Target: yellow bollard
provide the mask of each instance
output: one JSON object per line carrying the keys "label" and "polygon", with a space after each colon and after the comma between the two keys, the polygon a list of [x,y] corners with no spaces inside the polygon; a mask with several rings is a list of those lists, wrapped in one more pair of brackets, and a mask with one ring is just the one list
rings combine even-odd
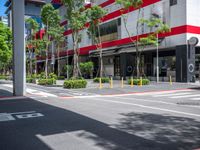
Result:
{"label": "yellow bollard", "polygon": [[123,78],[122,76],[121,83],[121,88],[125,87],[124,86],[124,83]]}
{"label": "yellow bollard", "polygon": [[134,86],[133,79],[132,77],[131,79],[131,87],[133,87]]}
{"label": "yellow bollard", "polygon": [[172,77],[170,75],[170,85],[172,85]]}
{"label": "yellow bollard", "polygon": [[103,79],[99,78],[99,89],[102,89],[102,80]]}
{"label": "yellow bollard", "polygon": [[142,81],[142,77],[140,77],[140,85],[138,86],[142,86],[143,85]]}
{"label": "yellow bollard", "polygon": [[113,88],[113,78],[111,76],[110,83],[110,88]]}

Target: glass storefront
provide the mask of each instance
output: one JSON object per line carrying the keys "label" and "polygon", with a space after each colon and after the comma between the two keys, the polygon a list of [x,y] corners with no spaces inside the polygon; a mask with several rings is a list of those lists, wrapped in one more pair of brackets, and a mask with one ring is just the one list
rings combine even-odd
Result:
{"label": "glass storefront", "polygon": [[[159,76],[162,77],[166,77],[173,76],[171,77],[175,78],[176,74],[175,75],[176,65],[176,57],[174,56],[166,56],[164,57],[159,57]],[[153,74],[155,78],[156,76],[156,68],[157,64],[156,57],[154,57],[153,62],[154,66],[153,64]]]}

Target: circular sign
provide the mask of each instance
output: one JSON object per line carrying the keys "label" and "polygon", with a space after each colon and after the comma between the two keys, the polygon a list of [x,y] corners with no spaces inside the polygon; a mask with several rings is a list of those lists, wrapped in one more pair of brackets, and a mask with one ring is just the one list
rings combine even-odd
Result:
{"label": "circular sign", "polygon": [[199,41],[198,38],[194,37],[191,37],[188,41],[189,44],[192,45],[197,45]]}
{"label": "circular sign", "polygon": [[193,73],[194,71],[194,65],[192,63],[188,65],[188,69],[190,73]]}
{"label": "circular sign", "polygon": [[133,71],[133,67],[132,66],[128,66],[127,68],[127,72],[129,72],[129,73]]}

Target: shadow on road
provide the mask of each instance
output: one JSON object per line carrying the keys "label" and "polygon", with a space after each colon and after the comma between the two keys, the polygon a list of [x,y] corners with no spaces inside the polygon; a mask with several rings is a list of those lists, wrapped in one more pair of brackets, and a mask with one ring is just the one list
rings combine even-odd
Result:
{"label": "shadow on road", "polygon": [[120,124],[115,126],[119,129],[127,132],[131,134],[137,135],[146,139],[152,139],[150,140],[155,141],[158,143],[169,145],[175,148],[175,149],[186,150],[191,150],[200,147],[200,122],[193,119],[188,118],[171,116],[165,115],[161,115],[145,113],[137,114],[139,113],[129,113],[127,114],[122,114],[123,118],[121,119],[120,120]]}
{"label": "shadow on road", "polygon": [[[62,139],[57,139],[55,135],[66,133],[68,137],[73,132],[83,131],[77,135],[77,139],[83,139],[91,141],[97,146],[102,149],[111,150],[174,150],[178,149],[183,150],[194,148],[200,143],[200,123],[192,119],[158,115],[150,114],[138,114],[134,113],[128,114],[123,114],[125,118],[121,120],[121,123],[114,128],[104,123],[80,114],[57,107],[39,102],[32,99],[27,99],[4,101],[0,101],[0,113],[4,112],[11,113],[15,112],[34,111],[41,113],[45,116],[43,117],[24,119],[17,119],[14,121],[4,122],[0,122],[0,148],[3,150],[45,150],[56,149],[51,147],[53,143],[54,146],[64,145],[63,150],[79,150],[77,149],[79,141],[74,139],[74,148],[67,147],[67,145],[72,145],[72,143],[68,143],[68,140]],[[40,135],[44,138],[51,136],[52,138],[49,143],[43,141],[36,135]],[[63,143],[55,143],[59,140],[63,141]]]}
{"label": "shadow on road", "polygon": [[[4,97],[8,97],[13,96],[13,93],[3,89],[0,89],[0,98]],[[0,84],[0,86],[1,86],[1,85]]]}

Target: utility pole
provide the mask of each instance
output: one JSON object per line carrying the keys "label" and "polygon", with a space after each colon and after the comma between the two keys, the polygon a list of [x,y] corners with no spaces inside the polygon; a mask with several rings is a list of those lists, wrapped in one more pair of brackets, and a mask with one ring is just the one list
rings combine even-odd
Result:
{"label": "utility pole", "polygon": [[24,14],[25,10],[24,5],[24,0],[12,0],[12,22],[13,40],[13,94],[16,96],[24,96],[26,93],[26,77],[25,52],[25,38],[24,34],[25,29]]}
{"label": "utility pole", "polygon": [[157,83],[159,83],[159,55],[158,48],[159,50],[158,43],[158,33],[157,36],[157,45],[156,43],[157,47],[157,52],[156,50],[157,55],[156,60],[157,58],[157,65],[156,70],[157,74],[156,72],[157,79]]}

